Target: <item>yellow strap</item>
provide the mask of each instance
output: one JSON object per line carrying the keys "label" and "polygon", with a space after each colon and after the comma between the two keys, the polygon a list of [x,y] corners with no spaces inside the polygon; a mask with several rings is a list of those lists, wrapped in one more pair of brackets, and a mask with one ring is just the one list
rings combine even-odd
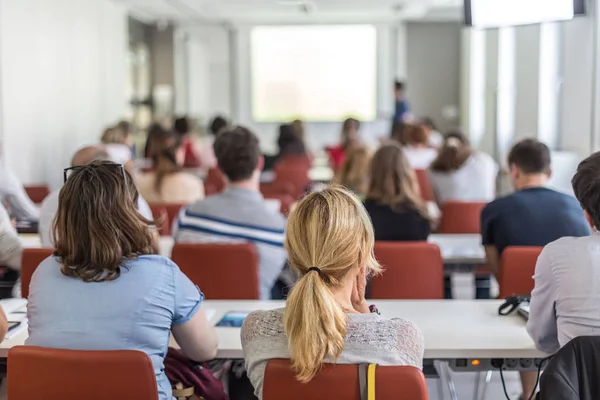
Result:
{"label": "yellow strap", "polygon": [[375,390],[376,364],[370,364],[368,368],[368,400],[376,400],[375,394]]}

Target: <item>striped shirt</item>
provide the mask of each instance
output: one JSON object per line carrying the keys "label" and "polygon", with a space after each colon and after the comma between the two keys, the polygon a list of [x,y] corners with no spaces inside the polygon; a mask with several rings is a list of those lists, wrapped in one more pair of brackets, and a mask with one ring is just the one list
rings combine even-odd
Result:
{"label": "striped shirt", "polygon": [[268,207],[260,192],[250,190],[233,186],[229,186],[226,190],[219,194],[209,197],[182,210],[174,227],[174,234],[175,242],[182,243],[252,243],[256,246],[259,256],[259,271],[260,293],[261,299],[269,299],[272,288],[283,269],[286,259],[286,255],[283,245],[286,221],[281,215]]}

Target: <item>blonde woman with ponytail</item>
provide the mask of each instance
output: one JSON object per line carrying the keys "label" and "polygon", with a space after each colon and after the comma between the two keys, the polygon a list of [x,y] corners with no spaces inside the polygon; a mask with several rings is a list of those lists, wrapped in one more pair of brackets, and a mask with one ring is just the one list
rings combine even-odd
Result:
{"label": "blonde woman with ponytail", "polygon": [[379,273],[382,269],[373,256],[374,236],[370,219],[360,201],[348,191],[340,187],[331,187],[323,191],[310,194],[301,201],[289,217],[285,243],[290,265],[298,276],[298,283],[291,289],[285,309],[254,312],[247,317],[242,328],[242,341],[248,374],[258,397],[262,399],[262,386],[266,364],[270,359],[281,358],[290,359],[298,380],[305,383],[310,382],[325,363],[355,364],[364,363],[376,363],[382,365],[411,365],[421,368],[423,353],[423,336],[414,324],[400,319],[387,319],[370,311],[364,296],[367,276]]}

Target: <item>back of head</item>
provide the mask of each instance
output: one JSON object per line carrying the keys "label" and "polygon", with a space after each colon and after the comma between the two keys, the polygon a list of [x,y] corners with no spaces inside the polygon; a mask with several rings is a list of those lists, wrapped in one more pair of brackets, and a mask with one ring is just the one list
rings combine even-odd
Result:
{"label": "back of head", "polygon": [[182,168],[178,159],[178,153],[182,147],[181,137],[174,132],[166,131],[158,132],[150,137],[149,154],[152,159],[156,174],[155,185],[155,191],[159,194],[161,193],[164,180],[168,175],[179,172]]}
{"label": "back of head", "polygon": [[211,131],[213,135],[217,135],[228,128],[229,124],[228,120],[222,116],[215,116],[210,123],[210,131]]}
{"label": "back of head", "polygon": [[185,117],[180,117],[176,119],[173,126],[173,130],[178,134],[181,136],[188,134],[191,130],[191,125],[188,118],[188,117],[183,116]]}
{"label": "back of head", "polygon": [[301,156],[306,155],[306,151],[304,143],[300,137],[296,135],[294,128],[292,124],[282,124],[279,129],[278,145],[279,149],[279,157],[282,157],[286,155],[294,155]]}
{"label": "back of head", "polygon": [[122,120],[115,126],[119,129],[127,135],[128,135],[132,134],[133,126],[130,122],[126,120]]}
{"label": "back of head", "polygon": [[238,126],[234,128],[220,133],[217,137],[213,146],[219,168],[227,177],[229,181],[233,183],[247,180],[251,178],[258,167],[258,165],[261,155],[258,138],[250,131],[246,128]]}
{"label": "back of head", "polygon": [[58,211],[54,222],[53,239],[55,246],[55,254],[62,265],[61,270],[64,275],[88,282],[97,282],[113,280],[120,276],[120,269],[123,262],[145,254],[153,254],[151,226],[153,222],[145,219],[137,210],[137,202],[138,194],[132,179],[122,166],[108,161],[93,161],[91,164],[75,167],[60,192]]}
{"label": "back of head", "polygon": [[405,90],[405,86],[404,82],[403,82],[396,80],[394,83],[394,89],[397,91],[403,91]]}
{"label": "back of head", "polygon": [[71,166],[74,167],[83,165],[93,162],[91,161],[109,160],[110,156],[106,150],[101,146],[87,146],[77,151],[74,155],[71,162]]}
{"label": "back of head", "polygon": [[126,135],[123,130],[117,127],[111,127],[106,129],[103,133],[101,137],[101,143],[106,144],[125,144],[126,140]]}
{"label": "back of head", "polygon": [[368,188],[369,174],[369,170],[371,158],[371,152],[365,145],[349,150],[336,178],[336,183],[337,183],[348,188],[359,195],[365,195]]}
{"label": "back of head", "polygon": [[402,148],[399,144],[392,142],[382,146],[375,154],[371,162],[369,190],[368,189],[367,198],[388,206],[394,209],[402,206],[417,211],[423,218],[430,219],[426,204],[421,197],[419,186],[415,173],[410,166]]}
{"label": "back of head", "polygon": [[401,144],[405,145],[406,143],[406,139],[404,133],[406,126],[406,124],[402,121],[395,121],[392,126],[392,130],[390,135],[391,139],[396,141]]}
{"label": "back of head", "polygon": [[295,134],[303,141],[304,141],[305,137],[305,132],[304,123],[301,119],[297,119],[291,122],[291,124]]}
{"label": "back of head", "polygon": [[342,145],[344,149],[346,149],[357,143],[359,139],[360,121],[354,118],[348,118],[343,122],[342,127]]}
{"label": "back of head", "polygon": [[405,124],[404,129],[404,140],[406,144],[416,146],[424,146],[428,145],[428,139],[429,141],[428,133],[424,126],[416,124]]}
{"label": "back of head", "polygon": [[548,174],[550,171],[551,157],[549,148],[543,143],[535,139],[524,139],[513,146],[508,156],[508,163],[510,167],[514,166],[524,174],[527,175]]}
{"label": "back of head", "polygon": [[432,163],[430,167],[431,170],[441,172],[449,172],[454,171],[462,167],[469,158],[473,154],[473,150],[467,137],[461,131],[454,131],[447,134],[444,139],[444,144],[437,157]]}
{"label": "back of head", "polygon": [[423,125],[426,129],[431,130],[437,130],[437,128],[434,120],[430,117],[422,117],[420,121],[421,125]]}
{"label": "back of head", "polygon": [[[335,298],[331,290],[341,286],[345,277],[352,269],[364,266],[369,274],[380,272],[380,267],[373,255],[374,235],[370,219],[361,202],[353,195],[341,187],[330,187],[320,192],[314,192],[305,197],[292,212],[288,221],[285,244],[291,266],[300,278],[291,291],[287,300],[284,318],[284,326],[293,367],[300,382],[309,382],[320,369],[326,357],[337,358],[343,350],[347,319],[341,304]],[[317,267],[321,272],[310,271],[310,267]]]}
{"label": "back of head", "polygon": [[584,160],[580,163],[572,180],[572,184],[575,196],[593,223],[597,230],[600,226],[600,152],[596,152]]}

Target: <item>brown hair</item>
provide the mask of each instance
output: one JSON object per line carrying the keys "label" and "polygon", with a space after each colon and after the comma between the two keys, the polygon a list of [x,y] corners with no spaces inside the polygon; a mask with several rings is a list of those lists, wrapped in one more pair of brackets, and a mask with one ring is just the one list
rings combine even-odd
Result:
{"label": "brown hair", "polygon": [[549,148],[543,143],[535,139],[524,139],[513,146],[508,156],[508,166],[515,165],[526,174],[538,174],[546,173],[550,172],[551,156]]}
{"label": "brown hair", "polygon": [[61,272],[66,276],[80,279],[86,282],[98,282],[115,280],[120,276],[121,266],[125,261],[135,259],[140,255],[155,254],[151,229],[154,223],[144,218],[137,210],[137,200],[138,194],[132,179],[122,166],[108,161],[95,161],[87,165],[75,168],[60,192],[58,210],[53,225],[53,241],[55,245],[54,255],[61,264]]}
{"label": "brown hair", "polygon": [[214,150],[218,163],[219,168],[227,177],[230,182],[237,182],[246,180],[250,178],[256,169],[261,155],[259,146],[259,142],[257,138],[251,131],[246,128],[238,126],[230,130],[225,131],[219,134],[214,143]]}
{"label": "brown hair", "polygon": [[576,197],[593,222],[596,228],[600,227],[600,152],[596,152],[584,160],[579,164],[576,172],[572,180],[572,186]]}
{"label": "brown hair", "polygon": [[401,147],[396,143],[392,142],[382,146],[375,154],[371,162],[370,177],[370,183],[367,198],[389,206],[393,209],[398,209],[399,205],[415,210],[424,218],[431,220],[426,204],[421,197],[418,181],[414,171],[410,166],[406,157]]}
{"label": "brown hair", "polygon": [[403,134],[404,138],[404,142],[409,145],[428,145],[428,133],[424,126],[415,124],[405,124]]}
{"label": "brown hair", "polygon": [[106,129],[103,133],[101,137],[101,143],[106,144],[124,144],[126,140],[126,135],[124,131],[118,127],[111,127]]}
{"label": "brown hair", "polygon": [[354,118],[348,118],[343,122],[342,129],[342,148],[347,149],[353,145],[352,139],[349,134],[352,129],[359,130],[360,128],[360,121]]}
{"label": "brown hair", "polygon": [[349,150],[349,151],[336,177],[335,181],[336,183],[346,187],[359,195],[364,195],[367,191],[368,187],[370,160],[371,162],[371,152],[365,145]]}
{"label": "brown hair", "polygon": [[444,144],[437,157],[432,163],[430,167],[431,170],[441,172],[451,172],[457,170],[463,166],[466,161],[470,158],[473,153],[470,143],[466,136],[460,131],[449,132],[445,137]]}
{"label": "brown hair", "polygon": [[166,131],[150,137],[149,154],[152,159],[155,170],[155,181],[154,188],[156,193],[160,195],[162,192],[162,187],[164,180],[167,176],[181,171],[182,167],[178,164],[176,154],[182,143],[179,135],[170,131]]}
{"label": "brown hair", "polygon": [[[299,277],[288,297],[283,318],[284,328],[288,341],[291,362],[298,380],[305,383],[311,380],[319,370],[327,356],[337,360],[343,349],[347,326],[347,317],[341,305],[333,295],[332,289],[340,287],[347,274],[353,269],[364,266],[368,275],[380,273],[381,268],[374,256],[374,234],[371,221],[361,202],[351,193],[340,187],[332,186],[320,192],[314,192],[305,197],[291,213],[287,224],[285,244],[291,267]],[[310,267],[317,267],[321,272],[311,272]]]}

